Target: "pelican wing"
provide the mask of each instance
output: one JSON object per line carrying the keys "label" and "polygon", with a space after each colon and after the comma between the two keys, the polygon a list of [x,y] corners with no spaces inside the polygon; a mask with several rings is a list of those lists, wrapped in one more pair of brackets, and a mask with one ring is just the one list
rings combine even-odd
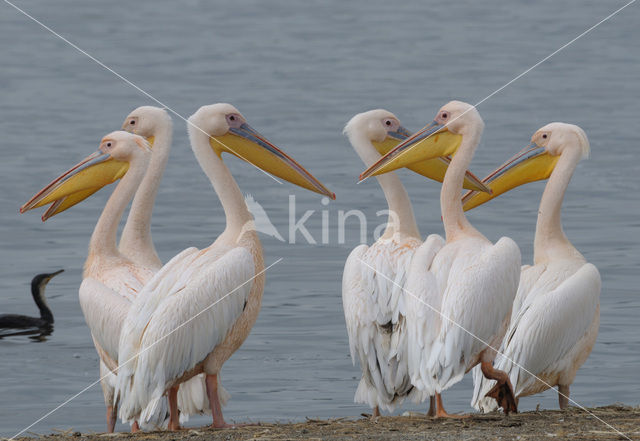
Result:
{"label": "pelican wing", "polygon": [[408,355],[408,369],[412,383],[419,389],[432,394],[431,380],[423,380],[422,375],[428,376],[424,370],[427,364],[430,354],[429,349],[433,343],[441,324],[441,317],[437,312],[441,309],[442,293],[438,288],[436,279],[430,269],[435,257],[445,244],[444,240],[441,236],[432,234],[427,239],[416,251],[411,262],[406,288],[405,296],[407,307],[407,333]]}
{"label": "pelican wing", "polygon": [[142,285],[139,280],[132,276],[126,281],[118,281],[123,285],[119,292],[99,281],[91,277],[83,279],[79,291],[80,306],[102,359],[105,355],[112,359],[107,361],[107,365],[117,365],[120,331],[128,312],[137,291],[142,289]]}
{"label": "pelican wing", "polygon": [[[521,270],[521,274],[518,289],[515,297],[513,303],[510,321],[513,322],[517,317],[523,303],[539,281],[539,279],[547,267],[546,263],[536,265],[522,265]],[[472,369],[472,376],[474,387],[474,391],[472,396],[471,405],[477,409],[489,412],[497,408],[497,402],[492,399],[483,397],[491,389],[486,387],[489,381],[485,378],[479,365]],[[501,354],[504,350],[504,339],[498,349]],[[495,381],[489,382],[493,385]]]}
{"label": "pelican wing", "polygon": [[[435,275],[445,278],[439,280],[440,289],[444,288],[441,310],[443,316],[439,334],[432,345],[428,350],[431,355],[425,367],[426,374],[422,379],[433,378],[432,388],[437,392],[444,390],[461,380],[467,370],[475,364],[480,353],[490,345],[497,349],[507,327],[520,276],[520,251],[514,241],[508,238],[502,238],[493,246],[484,239],[461,240],[453,243],[446,263],[450,266],[448,271],[438,271]],[[439,255],[448,250],[446,246]]]}
{"label": "pelican wing", "polygon": [[406,359],[406,319],[405,296],[403,292],[410,260],[419,241],[411,237],[396,238],[379,241],[370,247],[362,245],[353,250],[346,262],[343,278],[343,304],[353,362],[359,361],[363,375],[355,397],[356,402],[362,402],[391,411],[412,389],[407,370]]}
{"label": "pelican wing", "polygon": [[251,254],[246,248],[236,247],[222,250],[218,248],[204,251],[189,248],[167,263],[147,285],[133,304],[124,324],[120,347],[121,354],[116,395],[121,401],[120,417],[125,421],[131,421],[141,415],[154,415],[154,409],[171,383],[200,364],[226,336],[242,312],[252,286],[251,281],[255,274],[254,260]]}
{"label": "pelican wing", "polygon": [[[547,279],[561,279],[552,290],[536,289],[530,294],[511,324],[501,348],[503,355],[498,355],[495,363],[497,368],[507,372],[514,387],[516,396],[525,395],[546,389],[544,384],[538,383],[534,375],[539,376],[553,386],[563,374],[571,377],[577,369],[576,360],[584,362],[593,342],[586,341],[595,338],[593,326],[597,326],[601,282],[599,273],[595,266],[587,263],[580,266],[578,270],[568,276],[561,274],[545,274]],[[495,400],[482,398],[493,386],[494,382],[484,380],[477,396],[478,400],[474,404],[477,408],[488,409],[495,406]],[[543,288],[547,284],[542,280]]]}
{"label": "pelican wing", "polygon": [[513,304],[511,317],[514,319],[527,297],[532,291],[534,286],[546,268],[546,264],[533,265],[535,266],[527,265],[523,265],[521,268],[521,274],[518,289]]}

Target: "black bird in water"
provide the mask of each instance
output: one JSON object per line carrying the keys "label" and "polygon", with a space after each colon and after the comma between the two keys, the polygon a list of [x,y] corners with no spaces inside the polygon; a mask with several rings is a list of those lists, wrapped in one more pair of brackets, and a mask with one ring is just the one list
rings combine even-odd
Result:
{"label": "black bird in water", "polygon": [[63,272],[65,270],[61,270],[48,274],[38,274],[32,279],[31,286],[31,290],[33,298],[40,311],[40,318],[14,314],[8,314],[0,315],[0,328],[23,329],[30,328],[51,329],[54,322],[53,314],[47,304],[44,294],[46,285],[55,276]]}

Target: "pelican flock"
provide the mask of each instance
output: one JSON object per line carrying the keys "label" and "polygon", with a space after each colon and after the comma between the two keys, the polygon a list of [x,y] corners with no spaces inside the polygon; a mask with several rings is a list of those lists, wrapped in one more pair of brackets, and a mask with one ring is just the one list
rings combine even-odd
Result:
{"label": "pelican flock", "polygon": [[[390,216],[382,236],[370,245],[361,244],[349,254],[342,277],[342,300],[351,356],[363,373],[355,389],[355,401],[372,407],[374,419],[383,411],[394,412],[407,399],[420,403],[430,397],[429,417],[459,417],[445,412],[441,395],[473,368],[474,388],[471,405],[482,411],[518,412],[518,399],[557,386],[561,410],[568,406],[570,385],[594,346],[599,324],[600,274],[573,246],[563,232],[560,215],[563,198],[578,162],[590,153],[586,134],[577,125],[550,123],[535,133],[528,147],[481,181],[468,171],[485,126],[475,106],[452,100],[439,110],[433,122],[413,135],[404,129],[395,115],[381,108],[355,115],[343,131],[367,168],[359,180],[375,176],[383,192]],[[103,137],[97,151],[52,181],[20,208],[21,212],[48,205],[43,221],[71,208],[104,187],[118,181],[92,232],[79,293],[80,304],[100,361],[100,376],[107,412],[107,430],[114,431],[117,416],[134,430],[157,428],[179,429],[191,414],[211,413],[213,428],[229,427],[221,411],[229,396],[221,385],[221,368],[247,338],[258,317],[265,285],[265,266],[262,248],[250,209],[222,156],[225,152],[288,182],[335,200],[335,195],[307,170],[253,128],[233,105],[222,103],[200,107],[186,122],[192,150],[220,202],[227,224],[207,248],[187,248],[163,265],[151,237],[152,212],[172,144],[173,126],[167,110],[150,106],[138,107],[126,117],[120,129]],[[493,243],[471,224],[463,213],[521,185],[548,178],[539,208],[532,265],[521,266],[520,247],[506,236]],[[423,241],[409,196],[394,170],[405,168],[441,183],[440,211],[445,237],[432,233]],[[131,207],[118,243],[118,229],[127,206]]]}

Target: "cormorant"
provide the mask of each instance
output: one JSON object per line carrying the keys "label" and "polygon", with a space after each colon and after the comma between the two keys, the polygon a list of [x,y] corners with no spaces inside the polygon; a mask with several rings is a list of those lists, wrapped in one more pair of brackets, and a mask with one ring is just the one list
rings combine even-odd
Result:
{"label": "cormorant", "polygon": [[29,328],[51,328],[54,322],[53,314],[47,304],[44,294],[45,288],[49,281],[55,276],[63,272],[65,270],[61,270],[48,274],[38,274],[32,279],[31,286],[31,290],[33,298],[40,311],[40,317],[32,317],[15,314],[8,314],[0,315],[0,328],[22,329]]}

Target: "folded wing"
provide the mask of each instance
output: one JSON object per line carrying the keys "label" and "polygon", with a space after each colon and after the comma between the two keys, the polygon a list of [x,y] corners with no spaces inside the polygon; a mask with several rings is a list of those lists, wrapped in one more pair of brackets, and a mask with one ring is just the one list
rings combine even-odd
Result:
{"label": "folded wing", "polygon": [[240,247],[212,252],[200,251],[194,248],[185,250],[165,265],[147,285],[137,298],[125,322],[120,343],[120,366],[116,395],[121,401],[120,416],[125,421],[135,420],[141,413],[152,414],[154,409],[144,409],[155,406],[172,382],[193,369],[206,358],[225,337],[242,312],[252,286],[252,279],[255,274],[254,261],[249,251]]}

